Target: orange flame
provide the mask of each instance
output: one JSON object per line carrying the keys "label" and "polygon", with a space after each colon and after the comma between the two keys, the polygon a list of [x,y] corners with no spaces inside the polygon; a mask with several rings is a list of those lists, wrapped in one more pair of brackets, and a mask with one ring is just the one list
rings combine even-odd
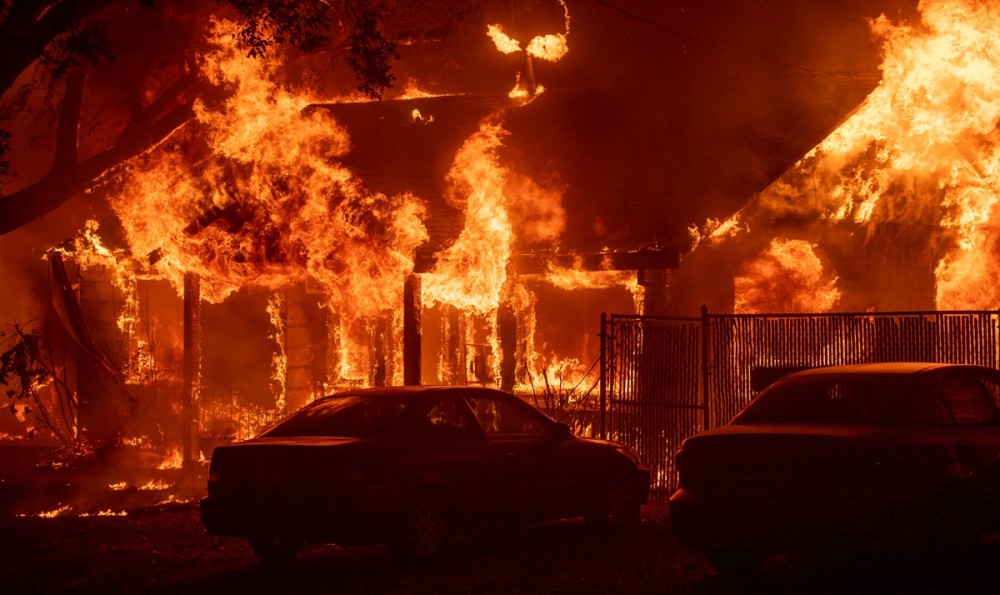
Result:
{"label": "orange flame", "polygon": [[428,305],[447,304],[480,314],[489,314],[499,307],[501,290],[507,278],[506,267],[510,256],[513,237],[504,195],[505,169],[500,165],[497,150],[508,133],[497,123],[487,121],[482,124],[479,131],[465,142],[457,154],[448,178],[453,187],[452,201],[456,206],[463,207],[466,214],[465,226],[456,241],[438,255],[438,262],[432,271],[423,276],[423,298]]}
{"label": "orange flame", "polygon": [[[404,279],[412,272],[415,249],[428,240],[424,201],[408,192],[391,197],[371,191],[341,162],[352,146],[348,133],[327,111],[309,106],[330,101],[290,84],[278,84],[279,58],[249,59],[233,44],[234,24],[218,20],[197,67],[207,82],[227,91],[224,99],[196,103],[196,121],[148,154],[131,162],[110,202],[121,221],[129,251],[103,253],[95,232],[92,251],[128,278],[165,278],[180,295],[186,273],[199,277],[201,299],[219,303],[243,288],[262,288],[273,292],[268,307],[274,342],[275,410],[261,409],[247,402],[199,404],[204,427],[218,428],[217,438],[248,437],[290,405],[283,298],[285,289],[298,283],[322,294],[327,317],[328,360],[323,390],[372,385],[380,373],[387,384],[401,384],[402,300]],[[445,330],[465,354],[459,359],[442,358],[442,368],[477,362],[476,379],[500,383],[501,352],[497,319],[500,308],[508,305],[518,318],[517,344],[502,348],[517,351],[518,366],[530,368],[545,385],[576,385],[589,371],[579,354],[554,354],[535,335],[532,288],[509,277],[509,265],[515,246],[556,250],[567,223],[560,183],[540,183],[502,163],[500,150],[507,135],[501,113],[487,118],[456,154],[447,178],[450,203],[465,213],[465,226],[453,243],[439,252],[436,267],[422,275],[422,301],[427,308],[450,308],[458,324]],[[552,270],[531,280],[558,288],[621,287],[641,297],[633,272]],[[530,55],[555,61],[565,55],[569,21],[566,13],[566,33],[538,36],[523,49]],[[497,28],[490,28],[498,47],[521,46]],[[411,81],[403,97],[428,97]],[[431,124],[434,117],[411,110],[414,123]],[[173,452],[162,465],[180,465],[179,452]]]}
{"label": "orange flame", "polygon": [[872,30],[884,40],[881,83],[837,130],[819,144],[739,215],[748,222],[756,215],[765,222],[788,215],[832,232],[834,226],[857,226],[870,241],[887,224],[934,231],[933,239],[917,241],[930,253],[936,281],[935,300],[938,309],[991,309],[1000,304],[1000,260],[995,257],[1000,239],[997,222],[1000,218],[1000,80],[1000,14],[992,2],[976,0],[928,0],[920,3],[920,25],[895,24],[884,16],[872,21]]}
{"label": "orange flame", "polygon": [[736,313],[783,312],[824,312],[832,310],[840,300],[842,294],[836,287],[836,278],[824,274],[822,264],[814,251],[815,245],[801,240],[775,239],[758,259],[744,264],[740,274],[735,279],[736,299],[734,309]]}

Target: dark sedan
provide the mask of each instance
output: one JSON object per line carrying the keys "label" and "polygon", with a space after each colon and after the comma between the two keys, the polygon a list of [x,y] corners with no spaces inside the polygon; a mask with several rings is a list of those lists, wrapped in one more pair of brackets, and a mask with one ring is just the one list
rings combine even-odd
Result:
{"label": "dark sedan", "polygon": [[649,489],[649,473],[632,450],[613,442],[575,437],[564,423],[556,422],[513,395],[482,387],[412,387],[362,389],[319,399],[249,441],[215,448],[210,466],[207,497],[201,501],[201,518],[209,534],[246,537],[258,555],[270,559],[291,557],[306,542],[348,545],[386,543],[402,558],[426,558],[436,555],[453,532],[470,527],[484,528],[580,516],[602,524],[630,524],[636,522]]}
{"label": "dark sedan", "polygon": [[1000,536],[1000,373],[987,367],[930,363],[887,363],[818,368],[791,374],[767,388],[727,425],[685,439],[675,457],[680,486],[670,499],[671,524],[681,542],[702,550],[721,573],[744,574],[753,571],[768,553],[805,547],[844,549],[921,550],[940,556],[971,553],[982,541]]}

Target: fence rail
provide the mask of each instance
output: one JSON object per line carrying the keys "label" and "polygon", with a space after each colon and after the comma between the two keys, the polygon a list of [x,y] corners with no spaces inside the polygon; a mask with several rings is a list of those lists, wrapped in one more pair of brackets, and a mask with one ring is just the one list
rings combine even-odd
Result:
{"label": "fence rail", "polygon": [[769,383],[792,370],[816,366],[889,361],[929,361],[976,364],[1000,369],[1000,311],[791,314],[710,314],[704,307],[700,318],[679,318],[601,315],[601,435],[634,447],[653,470],[653,500],[664,500],[677,486],[672,456],[683,439],[699,431],[725,424]]}

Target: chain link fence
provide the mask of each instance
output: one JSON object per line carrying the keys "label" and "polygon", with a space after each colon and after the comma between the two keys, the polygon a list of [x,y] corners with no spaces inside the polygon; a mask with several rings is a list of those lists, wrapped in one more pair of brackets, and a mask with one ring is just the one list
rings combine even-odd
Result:
{"label": "chain link fence", "polygon": [[600,434],[635,448],[653,471],[652,498],[660,502],[677,488],[672,456],[684,438],[702,430],[725,424],[764,387],[791,371],[816,366],[895,361],[928,361],[976,364],[1000,369],[1000,311],[794,314],[711,314],[704,309],[700,318],[675,318],[602,315],[601,408]]}

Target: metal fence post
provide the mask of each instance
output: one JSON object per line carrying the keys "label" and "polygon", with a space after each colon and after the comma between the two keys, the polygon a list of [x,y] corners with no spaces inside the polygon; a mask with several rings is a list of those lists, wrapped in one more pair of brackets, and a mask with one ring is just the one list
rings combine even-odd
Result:
{"label": "metal fence post", "polygon": [[701,325],[702,333],[701,358],[703,397],[705,428],[708,429],[714,426],[712,416],[710,402],[709,370],[710,340],[710,322],[707,305],[702,305],[701,310]]}
{"label": "metal fence post", "polygon": [[599,372],[600,376],[599,380],[600,386],[600,425],[599,434],[602,439],[607,439],[606,426],[606,387],[607,363],[607,343],[606,336],[607,314],[602,312],[600,322],[601,326],[599,335],[600,339],[600,361]]}

